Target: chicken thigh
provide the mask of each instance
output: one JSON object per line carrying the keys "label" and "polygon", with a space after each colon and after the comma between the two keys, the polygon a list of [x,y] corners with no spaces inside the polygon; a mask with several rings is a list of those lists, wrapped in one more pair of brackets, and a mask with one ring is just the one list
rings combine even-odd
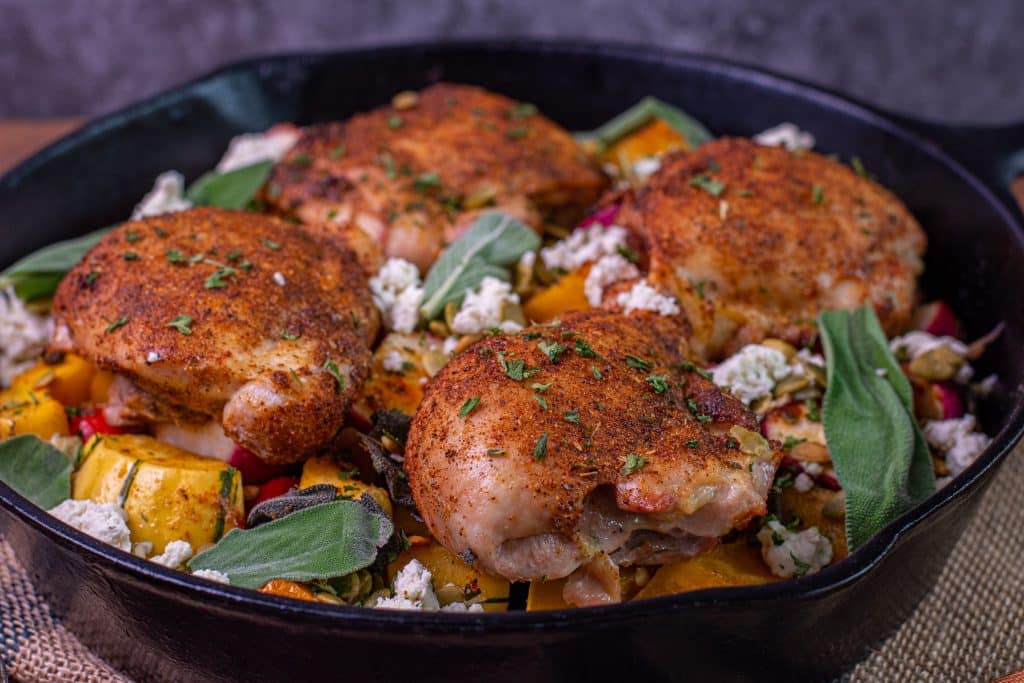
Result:
{"label": "chicken thigh", "polygon": [[264,200],[274,211],[299,218],[314,234],[344,241],[357,251],[367,272],[375,272],[386,257],[401,257],[427,270],[445,244],[454,240],[484,208],[497,208],[539,229],[545,220],[572,226],[608,185],[605,178],[567,132],[537,112],[534,107],[476,87],[441,83],[405,96],[404,100],[343,121],[309,126],[285,159],[275,167]]}
{"label": "chicken thigh", "polygon": [[126,223],[107,234],[61,282],[54,299],[55,332],[52,346],[59,350],[73,350],[119,375],[115,395],[125,397],[123,408],[150,419],[193,424],[204,419],[220,421],[228,437],[272,463],[294,462],[329,448],[342,426],[348,404],[367,375],[371,344],[378,327],[378,316],[359,265],[350,252],[319,243],[303,231],[278,219],[242,212],[199,208]]}
{"label": "chicken thigh", "polygon": [[687,360],[683,331],[667,318],[644,313],[628,317],[602,310],[570,314],[560,323],[489,337],[452,359],[430,383],[408,438],[405,465],[417,506],[432,533],[449,549],[488,571],[513,580],[569,577],[563,597],[574,605],[594,604],[619,600],[618,566],[656,564],[710,550],[720,537],[765,512],[766,498],[781,452],[757,433],[757,420],[739,401],[719,389]]}
{"label": "chicken thigh", "polygon": [[[872,180],[835,161],[812,152],[760,146],[748,139],[724,138],[707,143],[693,152],[667,156],[645,186],[625,194],[615,222],[630,231],[641,245],[649,284],[678,298],[693,329],[693,350],[704,357],[719,358],[771,335],[802,347],[814,338],[818,312],[829,309],[848,309],[871,303],[889,336],[906,327],[916,301],[916,277],[922,272],[926,238],[920,226],[898,198]],[[617,289],[611,288],[606,299],[613,303]]]}

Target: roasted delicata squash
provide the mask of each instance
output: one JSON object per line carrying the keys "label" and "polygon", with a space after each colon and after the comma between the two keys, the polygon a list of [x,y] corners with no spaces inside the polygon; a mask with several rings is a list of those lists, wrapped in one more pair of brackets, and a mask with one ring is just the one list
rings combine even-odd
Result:
{"label": "roasted delicata squash", "polygon": [[80,356],[66,352],[51,359],[45,357],[13,380],[12,387],[16,389],[32,390],[38,393],[45,392],[61,403],[67,406],[77,406],[91,399],[91,383],[96,371],[95,366]]}
{"label": "roasted delicata squash", "polygon": [[196,549],[218,540],[230,529],[240,525],[245,516],[240,472],[220,461],[201,457],[143,435],[105,435],[92,437],[83,447],[80,465],[73,479],[72,497],[103,503],[122,503],[134,543],[151,542],[155,553],[162,553],[168,542],[184,539]]}
{"label": "roasted delicata squash", "polygon": [[62,404],[44,391],[21,388],[13,388],[0,393],[0,440],[16,435],[33,434],[48,441],[53,435],[67,435],[69,431],[68,421]]}
{"label": "roasted delicata squash", "polygon": [[355,465],[329,456],[313,457],[306,461],[303,466],[299,487],[301,489],[320,484],[332,484],[338,489],[339,495],[353,499],[358,499],[364,494],[369,494],[384,510],[389,517],[393,516],[392,505],[387,491],[383,488],[366,483],[358,479],[359,471]]}

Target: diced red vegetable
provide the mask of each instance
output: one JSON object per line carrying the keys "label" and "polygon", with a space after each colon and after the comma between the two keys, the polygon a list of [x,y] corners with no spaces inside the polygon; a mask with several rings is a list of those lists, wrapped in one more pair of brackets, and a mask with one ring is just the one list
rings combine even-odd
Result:
{"label": "diced red vegetable", "polygon": [[271,465],[266,463],[256,455],[241,446],[235,445],[228,460],[229,464],[240,471],[244,485],[257,485],[282,475],[287,471],[287,466]]}
{"label": "diced red vegetable", "polygon": [[101,410],[97,410],[93,412],[73,417],[70,422],[70,432],[79,434],[85,442],[94,435],[99,434],[104,435],[108,434],[112,435],[123,434],[124,432],[121,428],[110,425],[105,418]]}
{"label": "diced red vegetable", "polygon": [[964,415],[964,403],[959,388],[952,382],[948,381],[934,382],[931,388],[940,410],[943,419],[950,419],[959,418]]}
{"label": "diced red vegetable", "polygon": [[583,228],[588,227],[596,223],[606,227],[612,225],[619,211],[619,205],[615,204],[611,204],[600,208],[596,211],[582,220],[578,227]]}
{"label": "diced red vegetable", "polygon": [[937,300],[923,305],[917,309],[914,318],[914,327],[935,336],[944,336],[959,337],[960,327],[957,317],[950,306],[943,301]]}
{"label": "diced red vegetable", "polygon": [[260,503],[280,496],[285,494],[299,483],[299,478],[294,476],[282,476],[271,479],[263,484],[260,488],[256,498],[252,501],[251,506],[254,507]]}

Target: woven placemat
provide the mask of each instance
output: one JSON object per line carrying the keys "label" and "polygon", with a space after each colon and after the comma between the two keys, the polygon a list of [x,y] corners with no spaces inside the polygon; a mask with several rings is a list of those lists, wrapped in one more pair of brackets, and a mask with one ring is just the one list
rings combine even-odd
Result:
{"label": "woven placemat", "polygon": [[[1024,667],[1024,505],[1020,504],[1024,487],[1024,449],[1018,448],[997,476],[939,578],[937,587],[902,628],[846,678],[849,683],[920,681],[956,683],[993,680]],[[88,650],[64,626],[33,587],[9,545],[0,538],[0,656],[17,683],[89,683],[129,681]]]}

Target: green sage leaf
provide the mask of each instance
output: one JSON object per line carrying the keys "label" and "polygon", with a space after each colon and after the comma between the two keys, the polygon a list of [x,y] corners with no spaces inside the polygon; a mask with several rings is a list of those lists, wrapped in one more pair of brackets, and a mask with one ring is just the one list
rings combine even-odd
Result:
{"label": "green sage leaf", "polygon": [[655,119],[662,119],[685,138],[691,147],[695,148],[711,139],[712,135],[703,124],[682,110],[656,98],[648,96],[593,131],[579,135],[584,139],[595,139],[602,148],[606,148]]}
{"label": "green sage leaf", "polygon": [[46,510],[52,509],[70,497],[71,487],[70,480],[72,464],[68,457],[58,449],[34,435],[21,435],[0,442],[0,480],[36,505]]}
{"label": "green sage leaf", "polygon": [[191,570],[208,569],[220,571],[229,577],[231,584],[255,589],[276,578],[303,581],[339,577],[367,567],[375,560],[379,549],[384,546],[393,533],[393,525],[385,515],[371,511],[356,501],[340,500],[300,510],[251,529],[232,529],[212,548],[196,556],[189,564]]}
{"label": "green sage leaf", "polygon": [[273,161],[266,160],[226,172],[209,171],[190,185],[185,194],[186,198],[195,205],[212,206],[228,209],[242,209],[248,205],[269,177],[273,166]]}
{"label": "green sage leaf", "polygon": [[438,316],[449,301],[460,305],[467,291],[477,287],[486,276],[492,276],[505,281],[509,279],[508,268],[519,260],[525,252],[537,249],[541,241],[534,231],[511,216],[497,211],[482,214],[463,235],[444,250],[430,270],[424,282],[424,302],[420,312],[429,320]]}
{"label": "green sage leaf", "polygon": [[821,314],[818,321],[827,361],[828,385],[823,404],[823,418],[826,440],[840,484],[845,492],[847,542],[852,552],[889,523],[930,496],[935,490],[935,481],[928,447],[914,417],[910,384],[889,349],[885,336],[872,309],[866,307],[851,311],[829,311]]}
{"label": "green sage leaf", "polygon": [[57,286],[66,273],[79,262],[86,252],[94,246],[113,227],[107,227],[79,237],[54,243],[38,250],[19,260],[0,273],[0,282],[13,286],[18,297],[25,301],[52,296]]}

